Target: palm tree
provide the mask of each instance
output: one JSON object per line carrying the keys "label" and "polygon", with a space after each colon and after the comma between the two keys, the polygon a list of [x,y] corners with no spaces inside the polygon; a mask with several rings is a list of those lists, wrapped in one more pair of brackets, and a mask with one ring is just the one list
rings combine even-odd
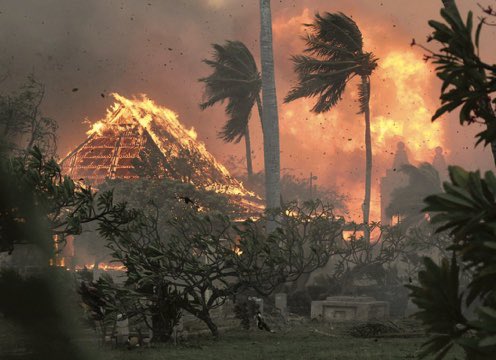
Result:
{"label": "palm tree", "polygon": [[[363,223],[368,224],[369,220],[371,188],[372,152],[369,103],[370,95],[370,77],[377,64],[377,60],[371,52],[364,52],[362,35],[356,23],[350,18],[342,13],[326,13],[322,15],[316,14],[314,23],[306,25],[310,31],[305,38],[307,47],[304,52],[310,55],[298,55],[292,57],[298,77],[298,83],[288,94],[285,99],[286,103],[300,98],[317,97],[317,101],[311,111],[317,113],[327,112],[340,101],[347,85],[353,78],[358,76],[361,80],[359,87],[360,114],[364,114],[365,120],[366,167],[365,176],[365,194],[363,206]],[[368,240],[368,233],[365,234]]]}
{"label": "palm tree", "polygon": [[[280,207],[280,155],[279,132],[277,101],[275,81],[273,51],[272,26],[270,0],[260,0],[261,24],[260,42],[261,48],[262,81],[263,113],[262,117],[264,126],[264,157],[265,173],[266,195],[266,209],[274,209]],[[271,232],[275,224],[270,221],[267,225],[267,231]]]}
{"label": "palm tree", "polygon": [[403,165],[400,170],[408,176],[409,180],[406,186],[394,189],[391,195],[391,199],[386,211],[387,217],[399,216],[401,224],[406,228],[419,223],[423,221],[425,214],[421,211],[426,207],[424,200],[428,195],[442,192],[440,176],[438,172],[430,163],[423,163],[417,167],[410,165]]}
{"label": "palm tree", "polygon": [[202,110],[212,106],[219,102],[227,101],[225,112],[229,118],[219,133],[219,137],[226,142],[239,143],[241,139],[245,138],[247,168],[248,178],[251,179],[253,173],[249,127],[249,121],[254,104],[257,104],[260,120],[262,116],[262,107],[260,98],[261,78],[255,61],[252,54],[242,42],[236,41],[228,41],[223,45],[214,44],[213,60],[206,59],[202,61],[213,68],[213,73],[209,76],[198,80],[205,83],[204,102],[200,104]]}
{"label": "palm tree", "polygon": [[447,9],[451,7],[454,7],[455,5],[455,4],[454,0],[442,0],[443,6]]}

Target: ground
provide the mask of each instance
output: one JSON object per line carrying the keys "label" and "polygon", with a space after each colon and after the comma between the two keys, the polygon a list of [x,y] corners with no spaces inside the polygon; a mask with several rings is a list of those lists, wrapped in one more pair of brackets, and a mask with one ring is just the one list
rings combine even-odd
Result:
{"label": "ground", "polygon": [[223,334],[220,340],[214,341],[205,336],[189,340],[186,344],[177,346],[171,345],[148,349],[120,350],[106,350],[103,357],[107,360],[160,360],[164,359],[171,360],[175,359],[188,360],[233,359],[231,360],[283,359],[287,360],[298,359],[314,360],[321,359],[329,360],[374,359],[382,360],[395,359],[413,359],[421,344],[426,339],[418,338],[380,338],[362,339],[341,335],[334,337],[323,334],[327,331],[321,327],[315,333],[315,326],[305,325],[299,328],[296,327],[286,332],[279,332],[275,334],[259,331],[251,331],[233,330]]}
{"label": "ground", "polygon": [[[341,326],[308,322],[287,325],[273,334],[264,331],[232,329],[223,331],[219,340],[215,341],[208,333],[192,336],[178,345],[169,344],[163,345],[155,345],[150,348],[135,348],[131,350],[124,348],[113,349],[98,347],[95,334],[89,329],[76,340],[87,353],[88,359],[123,360],[236,360],[259,360],[263,359],[276,360],[320,360],[350,360],[361,359],[374,360],[415,359],[421,345],[427,339],[419,335],[415,337],[386,337],[358,338],[347,335],[347,329],[354,324]],[[26,339],[18,328],[0,317],[0,359],[20,359],[25,350],[24,343]],[[452,355],[447,359],[455,359]],[[459,354],[458,359],[464,358]]]}

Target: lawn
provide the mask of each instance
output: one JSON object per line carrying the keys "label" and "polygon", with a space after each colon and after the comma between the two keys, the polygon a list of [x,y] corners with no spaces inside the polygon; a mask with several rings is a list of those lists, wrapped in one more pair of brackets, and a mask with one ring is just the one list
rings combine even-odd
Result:
{"label": "lawn", "polygon": [[[426,338],[357,338],[346,335],[345,328],[332,329],[329,325],[309,322],[302,324],[293,324],[273,334],[267,332],[256,330],[245,331],[237,329],[224,331],[219,340],[215,341],[207,334],[194,336],[190,336],[188,340],[176,346],[172,344],[160,345],[154,345],[150,348],[136,348],[129,350],[124,348],[112,349],[104,349],[96,347],[96,338],[92,332],[87,332],[76,340],[81,346],[81,350],[85,351],[88,359],[97,360],[222,360],[247,360],[268,359],[272,360],[321,359],[330,360],[375,359],[379,360],[398,359],[413,359]],[[21,359],[25,343],[27,339],[18,327],[3,321],[0,317],[0,359]],[[455,359],[452,355],[446,359]],[[459,354],[459,359],[464,357]]]}
{"label": "lawn", "polygon": [[353,359],[376,359],[380,360],[395,359],[413,359],[421,344],[426,339],[412,338],[407,339],[399,338],[375,338],[367,339],[355,338],[342,335],[334,337],[323,334],[325,329],[319,329],[317,334],[312,327],[308,325],[300,328],[294,328],[286,332],[279,332],[275,334],[259,331],[250,331],[232,330],[223,334],[220,340],[214,341],[205,336],[191,339],[185,344],[176,346],[170,345],[153,348],[128,350],[123,349],[115,350],[105,350],[102,355],[107,360],[150,360],[175,359],[188,360],[231,359],[235,360],[276,359],[290,360],[295,359],[323,359],[327,360],[336,359],[342,360]]}

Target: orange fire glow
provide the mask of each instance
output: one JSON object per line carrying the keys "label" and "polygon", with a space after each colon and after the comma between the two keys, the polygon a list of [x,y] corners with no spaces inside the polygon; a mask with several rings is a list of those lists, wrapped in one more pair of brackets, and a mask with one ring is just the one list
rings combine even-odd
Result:
{"label": "orange fire glow", "polygon": [[[370,103],[373,158],[371,220],[380,221],[380,196],[379,189],[380,179],[392,165],[397,142],[404,142],[408,150],[410,163],[431,162],[437,145],[446,148],[442,121],[432,123],[430,119],[438,105],[438,96],[429,96],[438,90],[431,64],[423,62],[422,55],[405,44],[384,44],[380,41],[388,31],[382,25],[370,22],[365,18],[356,19],[364,37],[366,51],[372,50],[379,59],[379,67],[371,78],[371,99]],[[364,170],[365,166],[364,123],[363,115],[358,115],[358,81],[353,80],[347,87],[341,102],[327,113],[314,115],[311,111],[316,99],[303,99],[287,104],[280,104],[281,124],[281,162],[285,168],[298,169],[300,176],[305,177],[311,172],[318,175],[317,186],[325,185],[332,186],[349,197],[347,219],[360,222],[362,217],[362,206],[364,194]],[[306,29],[301,24],[313,22],[313,12],[305,8],[299,15],[291,18],[276,18],[274,22],[275,41],[285,46],[283,55],[303,53],[304,43],[300,37]],[[284,95],[293,84],[281,78],[278,91]],[[288,61],[280,57],[279,62]]]}
{"label": "orange fire glow", "polygon": [[140,125],[147,130],[160,150],[165,154],[172,150],[171,156],[179,156],[180,147],[165,148],[161,137],[165,135],[172,136],[175,140],[179,141],[182,148],[192,151],[199,152],[204,159],[207,159],[210,164],[226,178],[231,180],[230,184],[215,183],[209,184],[206,189],[230,195],[247,196],[257,197],[255,194],[245,189],[241,183],[232,178],[228,170],[211,155],[206,149],[204,143],[197,140],[197,134],[194,128],[187,129],[179,122],[177,114],[173,111],[162,106],[157,105],[145,95],[141,95],[141,98],[128,99],[116,93],[112,94],[116,101],[112,107],[107,110],[107,114],[105,118],[94,123],[86,134],[90,135],[97,134],[101,135],[104,131],[111,130],[114,123],[117,118],[116,113],[120,113],[124,118],[133,119],[139,122]]}
{"label": "orange fire glow", "polygon": [[[126,271],[126,267],[124,265],[115,263],[99,263],[97,268],[98,270],[109,271]],[[92,264],[78,265],[75,267],[76,271],[80,271],[85,269],[90,270],[94,270],[95,268],[95,264],[91,263]]]}

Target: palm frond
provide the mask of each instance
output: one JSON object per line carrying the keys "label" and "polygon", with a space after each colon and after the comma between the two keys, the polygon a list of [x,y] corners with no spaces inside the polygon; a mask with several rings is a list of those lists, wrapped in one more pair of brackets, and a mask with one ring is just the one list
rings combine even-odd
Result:
{"label": "palm frond", "polygon": [[345,49],[353,54],[360,53],[363,48],[363,40],[362,35],[355,21],[341,12],[337,13],[329,13],[327,12],[322,15],[317,13],[315,16],[315,22],[309,26],[314,30],[314,31],[318,39],[319,39],[329,44],[333,44],[337,47]]}
{"label": "palm frond", "polygon": [[294,64],[294,69],[298,76],[304,76],[307,74],[319,74],[323,75],[330,74],[338,72],[344,72],[348,71],[350,72],[358,68],[361,65],[356,61],[352,60],[342,61],[327,61],[319,59],[312,57],[300,55],[292,56],[292,60]]}
{"label": "palm frond", "polygon": [[304,38],[306,45],[305,52],[315,56],[323,57],[333,61],[348,60],[353,59],[354,53],[348,49],[344,47],[339,46],[334,43],[329,43],[319,38],[313,34],[307,34]]}
{"label": "palm frond", "polygon": [[[319,113],[327,111],[339,102],[348,82],[356,76],[368,77],[376,67],[377,59],[374,58],[372,53],[364,53],[362,34],[354,21],[342,13],[325,13],[321,15],[316,13],[314,23],[305,25],[311,30],[304,38],[306,45],[305,53],[312,55],[298,55],[292,57],[295,71],[298,77],[298,82],[290,91],[284,99],[286,103],[303,97],[314,97],[318,98],[311,111]],[[370,95],[364,89],[360,93],[360,111],[364,111]]]}
{"label": "palm frond", "polygon": [[232,142],[237,143],[244,137],[250,118],[254,100],[247,101],[247,99],[241,98],[231,98],[226,107],[226,112],[229,116],[228,121],[224,125],[218,134],[221,139],[227,142]]}
{"label": "palm frond", "polygon": [[207,77],[198,80],[206,85],[205,86],[203,97],[203,101],[200,105],[200,109],[205,109],[219,103],[227,102],[225,112],[228,116],[228,120],[223,127],[219,134],[222,139],[228,142],[239,142],[245,133],[252,109],[261,90],[261,78],[255,61],[251,53],[245,45],[238,41],[228,41],[222,45],[216,44],[212,45],[214,50],[212,58],[203,60],[203,62],[212,68],[213,72]]}
{"label": "palm frond", "polygon": [[314,97],[318,97],[317,102],[311,110],[316,113],[320,113],[328,110],[339,102],[344,91],[349,78],[352,74],[348,73],[344,73],[334,77],[332,82],[322,77],[310,76],[305,78],[301,78],[297,86],[293,87],[283,101],[287,103],[300,98]]}

